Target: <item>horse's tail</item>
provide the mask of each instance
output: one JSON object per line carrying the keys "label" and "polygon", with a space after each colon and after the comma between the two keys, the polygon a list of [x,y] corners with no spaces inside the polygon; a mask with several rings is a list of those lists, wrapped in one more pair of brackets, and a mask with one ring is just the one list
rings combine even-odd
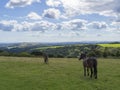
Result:
{"label": "horse's tail", "polygon": [[94,66],[94,75],[97,80],[97,61],[98,60],[94,59],[93,68]]}

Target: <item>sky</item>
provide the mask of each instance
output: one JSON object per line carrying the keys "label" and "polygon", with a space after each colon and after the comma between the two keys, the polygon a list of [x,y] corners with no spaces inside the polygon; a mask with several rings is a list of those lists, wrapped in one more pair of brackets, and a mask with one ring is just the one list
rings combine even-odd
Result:
{"label": "sky", "polygon": [[0,42],[6,42],[4,43],[13,42],[72,42],[93,41],[120,41],[120,0],[0,0]]}

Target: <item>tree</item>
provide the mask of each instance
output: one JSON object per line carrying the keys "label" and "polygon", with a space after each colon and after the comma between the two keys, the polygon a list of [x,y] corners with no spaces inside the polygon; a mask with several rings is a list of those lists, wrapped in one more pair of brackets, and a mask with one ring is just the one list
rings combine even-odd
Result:
{"label": "tree", "polygon": [[7,51],[4,51],[0,53],[1,56],[9,56],[11,54]]}
{"label": "tree", "polygon": [[31,54],[31,55],[38,56],[42,56],[44,54],[40,51],[34,50],[36,51],[32,51]]}
{"label": "tree", "polygon": [[28,57],[31,55],[27,52],[21,52],[19,55],[19,56]]}
{"label": "tree", "polygon": [[104,58],[108,57],[109,54],[108,49],[106,46],[103,53],[103,57],[106,57]]}
{"label": "tree", "polygon": [[117,51],[116,54],[117,57],[120,57],[120,51]]}

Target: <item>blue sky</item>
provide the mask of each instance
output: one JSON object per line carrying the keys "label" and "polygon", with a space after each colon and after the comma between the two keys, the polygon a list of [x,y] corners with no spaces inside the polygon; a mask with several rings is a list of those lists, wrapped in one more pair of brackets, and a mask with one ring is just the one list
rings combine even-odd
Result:
{"label": "blue sky", "polygon": [[119,2],[120,4],[120,0],[0,0],[0,42],[64,42],[95,41],[120,41],[120,7]]}

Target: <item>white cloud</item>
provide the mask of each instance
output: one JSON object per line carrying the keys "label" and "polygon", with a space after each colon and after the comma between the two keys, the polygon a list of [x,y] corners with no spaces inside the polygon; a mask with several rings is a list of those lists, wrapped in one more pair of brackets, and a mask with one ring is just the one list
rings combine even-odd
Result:
{"label": "white cloud", "polygon": [[31,30],[34,31],[42,31],[43,32],[49,30],[55,30],[56,29],[56,25],[53,23],[46,21],[37,21],[39,22],[34,22],[32,26],[31,25]]}
{"label": "white cloud", "polygon": [[7,21],[3,20],[5,21],[0,21],[0,30],[5,31],[42,31],[43,32],[49,30],[55,30],[56,29],[56,25],[53,23],[46,21],[41,21],[29,22],[25,21],[21,22],[18,22],[14,20]]}
{"label": "white cloud", "polygon": [[[57,7],[63,7],[64,15],[68,17],[70,17],[83,14],[91,14],[95,13],[106,16],[118,16],[120,12],[120,4],[119,6],[120,0],[47,0],[46,2],[48,6]],[[58,5],[54,3],[56,2],[56,1],[60,3]],[[50,4],[48,4],[48,1],[52,3]]]}
{"label": "white cloud", "polygon": [[75,20],[66,21],[61,23],[56,26],[58,26],[57,29],[60,30],[75,30],[73,31],[80,30],[85,30],[86,29],[86,25],[87,21],[85,20],[77,19],[73,19]]}
{"label": "white cloud", "polygon": [[36,13],[34,12],[30,12],[27,16],[28,19],[37,20],[43,19],[42,18],[42,17]]}
{"label": "white cloud", "polygon": [[28,21],[18,22],[14,20],[6,21],[0,21],[0,29],[4,31],[40,31],[44,32],[45,31],[60,30],[70,30],[77,31],[86,29],[86,25],[87,21],[79,19],[73,19],[75,20],[65,21],[61,23],[56,23],[56,24],[51,22],[40,20],[42,21],[27,22]]}
{"label": "white cloud", "polygon": [[120,0],[104,0],[104,3],[97,5],[95,7],[95,4],[93,8],[90,9],[93,9],[95,12],[105,16],[115,16],[115,17],[119,15],[120,11],[120,4],[119,6]]}
{"label": "white cloud", "polygon": [[108,24],[105,22],[96,22],[98,21],[94,22],[96,21],[92,22],[89,22],[85,20],[77,19],[72,19],[74,20],[64,21],[60,23],[54,23],[42,20],[38,21],[33,21],[31,22],[27,21],[19,22],[15,20],[4,20],[0,21],[0,30],[5,31],[15,31],[17,32],[22,31],[20,32],[28,31],[28,32],[30,31],[49,32],[47,31],[52,32],[55,34],[55,30],[56,31],[63,33],[66,31],[66,32],[69,31],[67,32],[71,31],[76,33],[73,34],[77,35],[81,34],[80,35],[85,32],[92,33],[92,32],[95,33],[103,32],[107,31],[113,33],[110,31],[120,31],[120,25],[119,27],[120,22],[114,22],[110,24]]}
{"label": "white cloud", "polygon": [[7,20],[9,21],[5,20],[1,20],[3,21],[0,21],[0,29],[3,31],[29,31],[30,29],[30,27],[32,24],[28,22],[24,21],[20,23],[18,21],[14,20]]}
{"label": "white cloud", "polygon": [[17,25],[17,21],[13,20],[8,21],[4,20],[0,21],[0,30],[7,31],[12,31],[15,25],[16,23]]}
{"label": "white cloud", "polygon": [[54,8],[50,8],[46,10],[44,10],[43,17],[45,17],[55,19],[59,19],[60,18],[60,14],[61,14],[59,10]]}
{"label": "white cloud", "polygon": [[47,0],[46,3],[48,6],[55,7],[57,7],[62,3],[58,0]]}
{"label": "white cloud", "polygon": [[40,0],[9,0],[9,2],[4,6],[8,8],[20,7],[24,7],[28,5],[30,5],[35,2],[38,2],[39,4]]}
{"label": "white cloud", "polygon": [[105,23],[107,22],[95,22],[95,21],[90,23],[87,25],[93,29],[105,29],[109,26]]}
{"label": "white cloud", "polygon": [[120,32],[120,22],[118,21],[115,22],[115,21],[111,23],[111,30],[113,31],[115,31],[118,32],[116,31]]}

